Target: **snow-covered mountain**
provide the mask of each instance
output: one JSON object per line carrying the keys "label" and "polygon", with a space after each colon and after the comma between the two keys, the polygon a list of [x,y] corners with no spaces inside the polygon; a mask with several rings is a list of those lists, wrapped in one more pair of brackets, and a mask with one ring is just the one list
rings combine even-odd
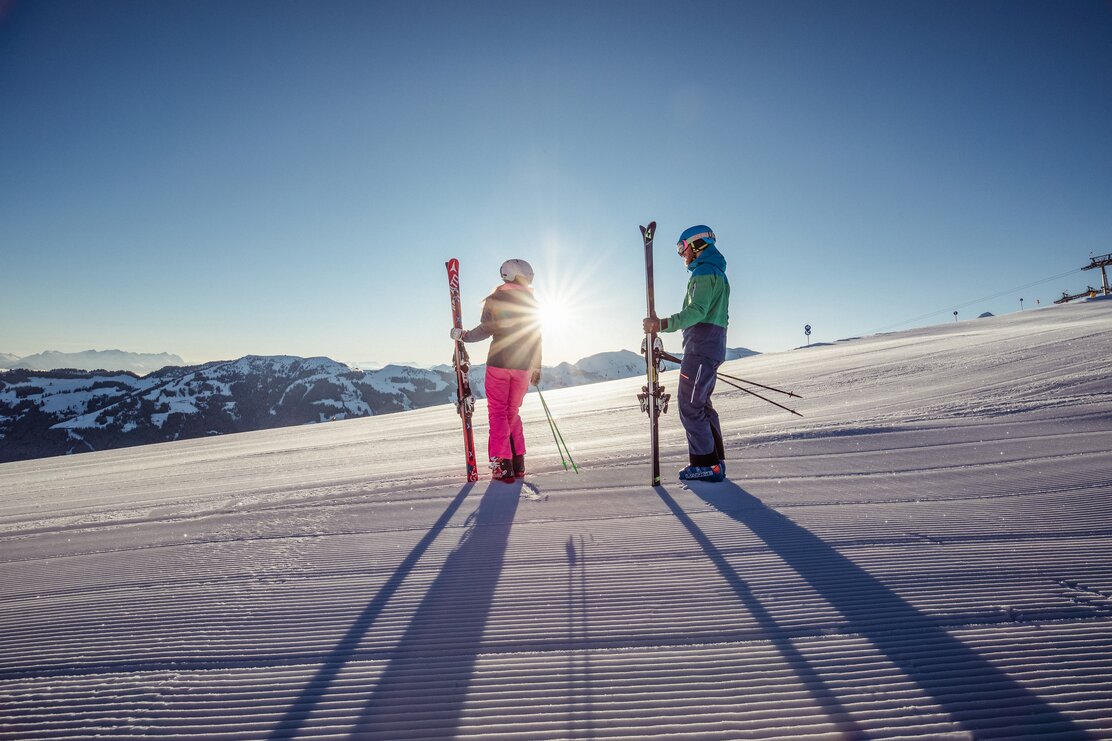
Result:
{"label": "snow-covered mountain", "polygon": [[35,370],[75,369],[91,371],[95,370],[126,371],[143,375],[171,365],[181,366],[184,362],[179,356],[168,353],[149,354],[128,352],[119,350],[90,350],[74,353],[47,351],[20,358],[0,354],[0,368],[21,368]]}
{"label": "snow-covered mountain", "polygon": [[[302,358],[287,356],[248,356],[238,360],[185,367],[168,365],[146,375],[127,372],[108,373],[73,370],[38,371],[21,369],[0,373],[0,462],[75,453],[270,428],[340,420],[404,411],[451,402],[455,393],[454,372],[449,367],[426,369],[395,365],[365,372],[326,358]],[[547,390],[643,375],[645,363],[639,354],[621,351],[588,356],[575,364],[564,363],[544,370],[541,387]],[[474,396],[482,399],[486,366],[476,364],[470,372]]]}
{"label": "snow-covered mountain", "polygon": [[7,353],[0,352],[0,369],[8,369],[14,367],[16,363],[20,360],[19,356],[14,355]]}
{"label": "snow-covered mountain", "polygon": [[0,461],[21,459],[335,420],[399,411],[446,402],[449,374],[392,366],[365,374],[326,358],[301,358],[286,356],[248,356],[237,360],[186,367],[169,366],[141,377],[133,373],[104,374],[79,371],[45,371],[14,370],[0,375]]}
{"label": "snow-covered mountain", "polygon": [[[542,389],[570,387],[583,384],[641,376],[645,373],[645,361],[642,355],[628,350],[622,350],[615,352],[606,352],[589,356],[578,361],[574,364],[562,363],[554,367],[545,369]],[[727,348],[726,361],[735,360],[760,354],[746,348]],[[667,361],[663,364],[667,370],[675,369],[678,365]],[[682,352],[675,355],[682,358]]]}
{"label": "snow-covered mountain", "polygon": [[748,348],[740,347],[742,348],[727,348],[726,355],[726,359],[727,361],[740,359],[761,354],[757,351],[755,351]]}
{"label": "snow-covered mountain", "polygon": [[[580,472],[564,471],[536,393],[522,407],[530,474],[522,483],[466,482],[459,419],[449,404],[392,415],[0,465],[0,737],[7,739],[639,739],[807,739],[1112,739],[1112,302],[1058,306],[727,362],[725,372],[797,392],[798,418],[728,386],[715,392],[729,467],[726,483],[679,486],[674,472],[687,461],[686,440],[674,409],[661,418],[662,485],[650,485],[647,421],[634,397],[643,381],[633,378],[553,391],[545,395]],[[474,434],[485,441],[485,402],[479,403]],[[678,373],[661,376],[673,390]]]}
{"label": "snow-covered mountain", "polygon": [[[645,361],[641,355],[627,350],[600,353],[585,357],[573,364],[564,362],[552,367],[547,366],[542,369],[542,380],[540,385],[543,390],[563,388],[605,381],[634,377],[645,374]],[[478,398],[483,398],[483,386],[485,375],[485,365],[472,366],[471,378],[473,390]]]}

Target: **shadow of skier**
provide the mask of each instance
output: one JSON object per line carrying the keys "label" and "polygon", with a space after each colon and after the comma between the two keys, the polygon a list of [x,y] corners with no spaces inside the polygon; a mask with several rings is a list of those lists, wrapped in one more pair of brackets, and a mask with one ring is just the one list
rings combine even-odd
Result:
{"label": "shadow of skier", "polygon": [[790,635],[778,629],[775,618],[761,603],[749,586],[737,573],[724,555],[671,496],[663,486],[656,486],[655,491],[703,550],[742,603],[763,629],[767,630],[769,641],[792,667],[813,699],[836,727],[843,739],[859,739],[868,738],[866,732],[853,718],[837,696],[797,648]]}
{"label": "shadow of skier", "polygon": [[[690,488],[701,500],[749,529],[846,618],[846,630],[862,635],[922,689],[955,721],[977,738],[1001,735],[1019,738],[1045,737],[1089,739],[1089,734],[945,630],[936,620],[913,607],[873,576],[805,528],[768,506],[729,480],[721,484],[696,484]],[[724,561],[711,542],[684,514],[681,518],[715,561]],[[679,517],[681,511],[673,501],[670,505]]]}
{"label": "shadow of skier", "polygon": [[493,602],[495,589],[501,574],[511,528],[520,499],[520,484],[490,484],[475,512],[468,518],[466,531],[422,599],[350,736],[359,739],[394,739],[415,734],[430,738],[451,738],[456,734]]}
{"label": "shadow of skier", "polygon": [[390,600],[427,550],[447,525],[474,487],[474,483],[467,483],[452,500],[446,509],[378,591],[336,646],[323,661],[319,670],[292,704],[282,719],[268,737],[271,741],[296,737],[306,724],[309,715],[316,709],[347,662],[351,660],[363,638],[367,635]]}
{"label": "shadow of skier", "polygon": [[565,544],[565,550],[568,566],[567,601],[568,645],[566,674],[568,678],[568,703],[567,738],[594,738],[596,733],[591,680],[592,669],[590,645],[591,639],[590,606],[587,570],[588,557],[586,542],[581,534],[578,539],[569,535]]}

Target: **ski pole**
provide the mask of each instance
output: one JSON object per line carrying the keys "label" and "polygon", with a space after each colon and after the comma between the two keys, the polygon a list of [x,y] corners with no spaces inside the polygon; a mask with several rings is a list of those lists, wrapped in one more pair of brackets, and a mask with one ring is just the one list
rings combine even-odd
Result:
{"label": "ski pole", "polygon": [[540,389],[539,386],[536,386],[537,392],[554,435],[557,445],[565,470],[567,470],[567,462],[564,461],[564,453],[560,449],[561,444],[567,453],[567,459],[571,462],[574,472],[578,475],[578,469],[568,447],[564,441]]}
{"label": "ski pole", "polygon": [[719,376],[721,380],[725,383],[771,404],[787,411],[797,416],[803,417],[804,415],[794,410],[780,404],[741,386],[731,381],[729,376]]}
{"label": "ski pole", "polygon": [[716,372],[719,377],[723,379],[728,379],[758,387],[771,391],[777,392],[788,396],[802,399],[803,397],[791,391],[786,391],[773,387],[765,385],[748,380],[739,378],[720,372]]}
{"label": "ski pole", "polygon": [[542,396],[541,398],[549,425],[556,443],[558,452],[561,457],[561,461],[566,472],[567,469],[567,463],[561,448],[554,423]]}
{"label": "ski pole", "polygon": [[[740,383],[744,383],[771,391],[777,392],[791,397],[803,399],[803,397],[791,391],[786,391],[745,379],[739,378],[723,373],[720,371],[716,371],[716,375],[723,380],[729,379]],[[663,359],[670,362],[681,364],[682,360],[675,356],[663,351],[659,351],[658,356]]]}
{"label": "ski pole", "polygon": [[[565,442],[541,392],[538,385],[537,389],[538,393],[554,434],[557,441],[558,450],[562,444],[564,450],[567,454],[567,458],[571,463],[574,471],[578,474],[578,469],[571,455],[570,450]],[[565,471],[568,464],[564,463]],[[563,461],[563,452],[561,452],[561,457]]]}

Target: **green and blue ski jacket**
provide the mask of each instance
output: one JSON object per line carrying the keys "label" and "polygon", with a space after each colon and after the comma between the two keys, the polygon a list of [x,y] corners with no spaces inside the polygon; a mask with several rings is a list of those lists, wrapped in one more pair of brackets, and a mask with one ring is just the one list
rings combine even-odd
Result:
{"label": "green and blue ski jacket", "polygon": [[681,311],[668,317],[662,332],[683,331],[683,353],[695,353],[721,362],[725,357],[730,287],[725,273],[726,261],[714,245],[709,245],[687,266],[691,274]]}

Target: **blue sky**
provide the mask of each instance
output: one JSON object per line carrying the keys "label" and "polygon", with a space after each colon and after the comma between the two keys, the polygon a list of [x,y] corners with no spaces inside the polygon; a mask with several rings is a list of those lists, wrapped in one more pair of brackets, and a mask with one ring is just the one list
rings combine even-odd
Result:
{"label": "blue sky", "polygon": [[657,307],[662,314],[679,310],[687,275],[672,248],[681,229],[702,222],[715,228],[733,287],[729,344],[772,352],[804,344],[803,324],[813,325],[815,342],[892,329],[964,318],[1045,304],[1100,278],[1080,271],[1092,254],[1112,253],[1112,4],[1103,1],[913,2],[272,2],[0,1],[0,353],[105,349],[176,353],[192,362],[260,354],[325,355],[343,361],[447,362],[451,353],[445,259],[460,257],[465,323],[473,325],[503,259],[521,256],[534,264],[541,301],[565,307],[564,321],[546,334],[547,364],[638,345],[645,300],[639,224],[657,220]]}

